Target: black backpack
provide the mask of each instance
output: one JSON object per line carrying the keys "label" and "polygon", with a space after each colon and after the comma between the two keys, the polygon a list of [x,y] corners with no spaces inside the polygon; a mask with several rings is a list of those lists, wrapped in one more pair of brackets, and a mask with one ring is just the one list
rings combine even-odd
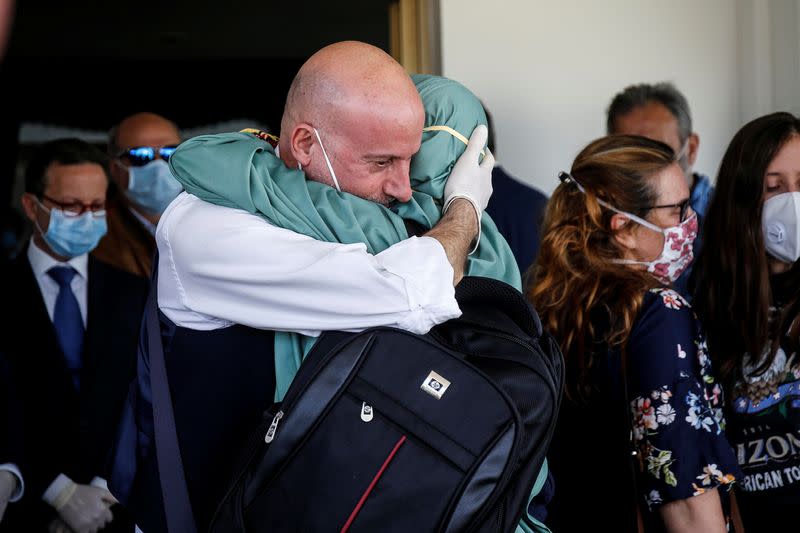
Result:
{"label": "black backpack", "polygon": [[542,328],[537,315],[517,290],[497,280],[467,277],[457,286],[456,297],[463,314],[422,336],[391,328],[374,328],[358,333],[325,333],[302,364],[283,401],[265,413],[263,423],[247,445],[229,489],[209,527],[213,533],[246,532],[399,532],[512,531],[526,511],[529,496],[542,468],[557,417],[563,382],[563,359],[556,343]]}

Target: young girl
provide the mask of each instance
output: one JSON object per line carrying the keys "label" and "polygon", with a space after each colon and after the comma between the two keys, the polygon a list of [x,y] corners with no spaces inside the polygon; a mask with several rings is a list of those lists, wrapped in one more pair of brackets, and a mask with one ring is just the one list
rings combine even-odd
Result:
{"label": "young girl", "polygon": [[744,474],[736,493],[747,532],[778,531],[795,521],[800,500],[800,363],[798,353],[798,331],[800,327],[800,269],[796,266],[800,251],[800,119],[788,113],[774,113],[749,122],[733,138],[722,161],[715,194],[705,224],[705,248],[696,268],[696,307],[708,333],[710,353],[730,394],[727,414],[729,436]]}

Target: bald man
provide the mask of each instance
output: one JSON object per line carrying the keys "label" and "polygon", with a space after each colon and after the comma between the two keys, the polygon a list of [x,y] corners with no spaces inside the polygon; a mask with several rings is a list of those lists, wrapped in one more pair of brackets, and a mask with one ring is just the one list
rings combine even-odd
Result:
{"label": "bald man", "polygon": [[[359,330],[384,324],[423,334],[436,324],[461,315],[454,296],[454,284],[462,278],[467,256],[478,234],[478,222],[490,195],[493,158],[489,152],[479,166],[477,154],[486,142],[487,129],[479,126],[451,175],[445,193],[447,209],[440,223],[423,236],[408,239],[372,256],[364,245],[323,242],[272,225],[256,214],[207,203],[184,191],[162,215],[156,235],[159,254],[158,306],[162,313],[162,338],[179,443],[194,517],[199,530],[205,530],[225,490],[241,447],[273,400],[275,384],[274,330],[294,332],[313,337],[326,330]],[[277,153],[287,167],[303,169],[309,179],[378,203],[407,202],[411,197],[409,170],[411,159],[421,145],[424,111],[419,94],[405,70],[383,51],[364,43],[342,42],[321,49],[301,67],[288,93]],[[154,450],[143,451],[141,437],[130,498],[124,481],[112,483],[112,491],[133,510],[143,532],[163,531],[165,521]]]}
{"label": "bald man", "polygon": [[127,117],[110,130],[108,145],[108,152],[112,162],[111,168],[112,182],[108,195],[108,232],[92,255],[97,258],[129,272],[149,278],[155,249],[155,228],[166,206],[182,191],[182,187],[172,175],[167,164],[170,155],[181,141],[180,133],[177,126],[171,121],[155,113],[141,112]]}

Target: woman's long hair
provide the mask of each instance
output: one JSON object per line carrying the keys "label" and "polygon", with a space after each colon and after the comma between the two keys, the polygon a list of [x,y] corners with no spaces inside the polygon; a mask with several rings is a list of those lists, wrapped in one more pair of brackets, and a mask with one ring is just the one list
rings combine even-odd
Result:
{"label": "woman's long hair", "polygon": [[[566,360],[568,397],[585,400],[592,392],[590,375],[598,356],[604,356],[607,348],[623,345],[627,340],[647,289],[659,285],[648,272],[630,268],[616,262],[624,256],[611,228],[611,218],[616,213],[598,203],[598,198],[620,210],[644,217],[657,200],[657,194],[649,178],[675,162],[673,151],[665,144],[638,136],[614,135],[596,140],[583,149],[574,161],[569,179],[559,185],[548,202],[543,229],[543,236],[537,260],[532,269],[532,284],[528,294],[545,326],[558,341]],[[577,187],[575,180],[585,189],[585,194]]]}
{"label": "woman's long hair", "polygon": [[725,385],[730,387],[743,377],[743,362],[745,354],[750,354],[755,363],[768,348],[767,355],[754,371],[761,374],[772,365],[781,338],[797,313],[798,292],[800,288],[800,269],[793,267],[795,283],[789,284],[795,294],[781,295],[788,298],[780,316],[770,318],[770,307],[775,302],[771,287],[762,229],[762,209],[764,201],[764,182],[768,166],[787,141],[800,133],[800,120],[791,114],[782,112],[763,116],[748,123],[737,132],[727,149],[720,167],[715,192],[703,225],[703,247],[694,271],[693,285],[695,289],[694,307],[703,322],[708,337],[709,349]]}

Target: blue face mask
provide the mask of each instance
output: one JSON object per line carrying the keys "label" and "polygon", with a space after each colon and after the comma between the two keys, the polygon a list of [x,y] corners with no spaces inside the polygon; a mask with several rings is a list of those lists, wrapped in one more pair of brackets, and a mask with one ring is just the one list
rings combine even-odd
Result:
{"label": "blue face mask", "polygon": [[166,161],[160,159],[156,159],[141,167],[128,167],[129,177],[127,195],[135,204],[151,214],[161,214],[172,200],[183,190],[182,186],[173,176]]}
{"label": "blue face mask", "polygon": [[40,203],[41,207],[50,212],[50,219],[47,231],[43,232],[43,239],[53,252],[60,256],[70,258],[80,256],[93,250],[107,231],[105,212],[86,212],[78,216],[66,216],[62,210],[48,208]]}

